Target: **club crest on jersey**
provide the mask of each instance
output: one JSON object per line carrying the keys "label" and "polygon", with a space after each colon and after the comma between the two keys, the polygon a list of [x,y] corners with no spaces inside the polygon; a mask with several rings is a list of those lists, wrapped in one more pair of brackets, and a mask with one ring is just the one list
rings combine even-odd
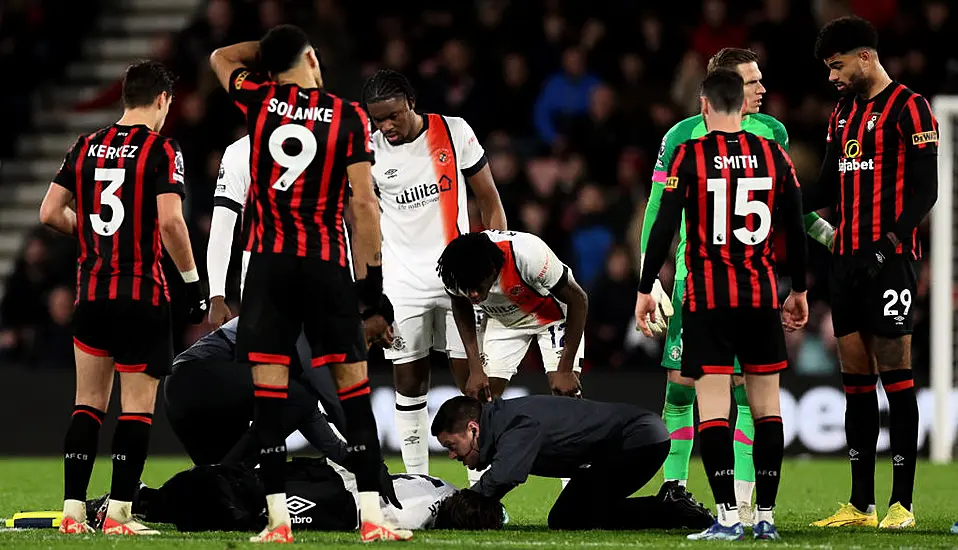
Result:
{"label": "club crest on jersey", "polygon": [[225,174],[225,168],[223,164],[220,164],[218,171],[218,175],[217,178],[218,180],[222,180]]}
{"label": "club crest on jersey", "polygon": [[520,285],[514,285],[516,286],[512,286],[509,290],[510,295],[516,297],[522,294],[523,290],[522,286]]}
{"label": "club crest on jersey", "polygon": [[442,165],[447,165],[451,158],[451,153],[448,149],[442,148],[437,150],[435,154],[436,156],[436,160]]}
{"label": "club crest on jersey", "polygon": [[866,129],[869,131],[873,131],[876,125],[876,123],[881,114],[875,114],[874,113],[866,124]]}

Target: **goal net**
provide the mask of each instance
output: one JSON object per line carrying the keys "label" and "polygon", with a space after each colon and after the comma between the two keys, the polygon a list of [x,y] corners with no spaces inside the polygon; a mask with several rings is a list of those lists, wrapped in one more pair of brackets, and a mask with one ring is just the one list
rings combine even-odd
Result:
{"label": "goal net", "polygon": [[952,458],[954,429],[949,406],[954,385],[954,334],[956,314],[953,304],[954,273],[956,230],[955,200],[958,159],[958,96],[939,96],[932,101],[932,108],[939,123],[939,187],[938,200],[931,213],[931,233],[929,254],[931,279],[930,289],[931,317],[930,349],[931,365],[931,384],[934,397],[934,418],[931,435],[930,458],[937,463],[949,462]]}

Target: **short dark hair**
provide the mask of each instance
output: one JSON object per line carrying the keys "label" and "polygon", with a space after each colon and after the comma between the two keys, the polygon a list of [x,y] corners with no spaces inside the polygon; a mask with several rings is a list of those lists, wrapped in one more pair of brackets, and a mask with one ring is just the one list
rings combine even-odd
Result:
{"label": "short dark hair", "polygon": [[702,94],[717,111],[724,113],[740,112],[744,102],[744,80],[736,70],[723,68],[714,70],[708,74],[702,84]]}
{"label": "short dark hair", "polygon": [[397,71],[382,68],[365,82],[362,89],[362,105],[365,109],[370,104],[397,98],[405,98],[407,104],[411,107],[416,97],[415,92],[408,78]]}
{"label": "short dark hair", "polygon": [[815,45],[815,58],[822,60],[828,59],[836,54],[843,54],[861,48],[877,50],[879,38],[877,29],[868,21],[856,16],[846,16],[834,20],[825,25],[818,34]]}
{"label": "short dark hair", "polygon": [[435,415],[431,428],[431,433],[435,437],[442,433],[459,433],[464,431],[469,421],[478,421],[481,411],[481,403],[476,399],[466,396],[456,396],[443,403]]}
{"label": "short dark hair", "polygon": [[274,75],[287,71],[294,66],[299,55],[310,46],[310,40],[307,34],[300,28],[294,25],[284,24],[270,29],[261,39],[259,43],[260,50],[259,54],[263,69]]}
{"label": "short dark hair", "polygon": [[127,108],[133,108],[147,106],[153,103],[157,97],[164,92],[172,97],[175,80],[174,76],[162,63],[151,60],[144,60],[132,64],[126,69],[123,81],[122,92],[123,105]]}
{"label": "short dark hair", "polygon": [[740,48],[727,47],[721,49],[710,58],[707,65],[707,73],[719,68],[736,69],[738,65],[745,63],[758,62],[759,58],[758,54],[752,50]]}
{"label": "short dark hair", "polygon": [[485,496],[475,491],[466,489],[457,492],[441,501],[436,514],[435,528],[440,529],[473,530],[498,530],[503,528],[504,516],[501,502],[491,497]]}
{"label": "short dark hair", "polygon": [[505,262],[505,256],[501,249],[484,233],[480,232],[462,234],[448,244],[438,260],[437,271],[446,288],[458,291],[476,290],[485,279],[494,274],[498,274]]}

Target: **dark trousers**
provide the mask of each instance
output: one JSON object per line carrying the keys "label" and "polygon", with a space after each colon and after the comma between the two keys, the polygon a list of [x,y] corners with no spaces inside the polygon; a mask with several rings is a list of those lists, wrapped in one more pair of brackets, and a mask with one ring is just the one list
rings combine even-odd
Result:
{"label": "dark trousers", "polygon": [[580,469],[570,477],[570,481],[558,497],[549,514],[548,523],[550,529],[577,530],[601,529],[614,530],[628,530],[660,527],[659,520],[661,505],[656,497],[629,497],[648,483],[656,474],[664,463],[670,448],[670,440],[655,444],[609,451],[592,463],[590,467]]}

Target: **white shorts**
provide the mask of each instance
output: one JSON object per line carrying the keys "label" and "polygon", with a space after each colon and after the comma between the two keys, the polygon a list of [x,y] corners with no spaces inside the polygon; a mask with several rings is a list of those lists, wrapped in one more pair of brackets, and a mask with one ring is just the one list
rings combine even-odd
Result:
{"label": "white shorts", "polygon": [[[565,343],[565,321],[560,321],[541,327],[507,328],[494,319],[488,319],[482,340],[482,356],[484,369],[487,376],[509,380],[515,375],[532,342],[537,341],[541,352],[544,368],[547,373],[556,371]],[[574,372],[581,372],[581,362],[584,357],[585,342],[583,336],[574,359]]]}
{"label": "white shorts", "polygon": [[383,351],[385,358],[396,364],[408,363],[428,356],[431,349],[447,354],[449,358],[466,359],[466,353],[453,316],[450,298],[446,296],[413,301],[403,300],[393,301],[395,320],[393,324],[394,336],[393,346]]}

